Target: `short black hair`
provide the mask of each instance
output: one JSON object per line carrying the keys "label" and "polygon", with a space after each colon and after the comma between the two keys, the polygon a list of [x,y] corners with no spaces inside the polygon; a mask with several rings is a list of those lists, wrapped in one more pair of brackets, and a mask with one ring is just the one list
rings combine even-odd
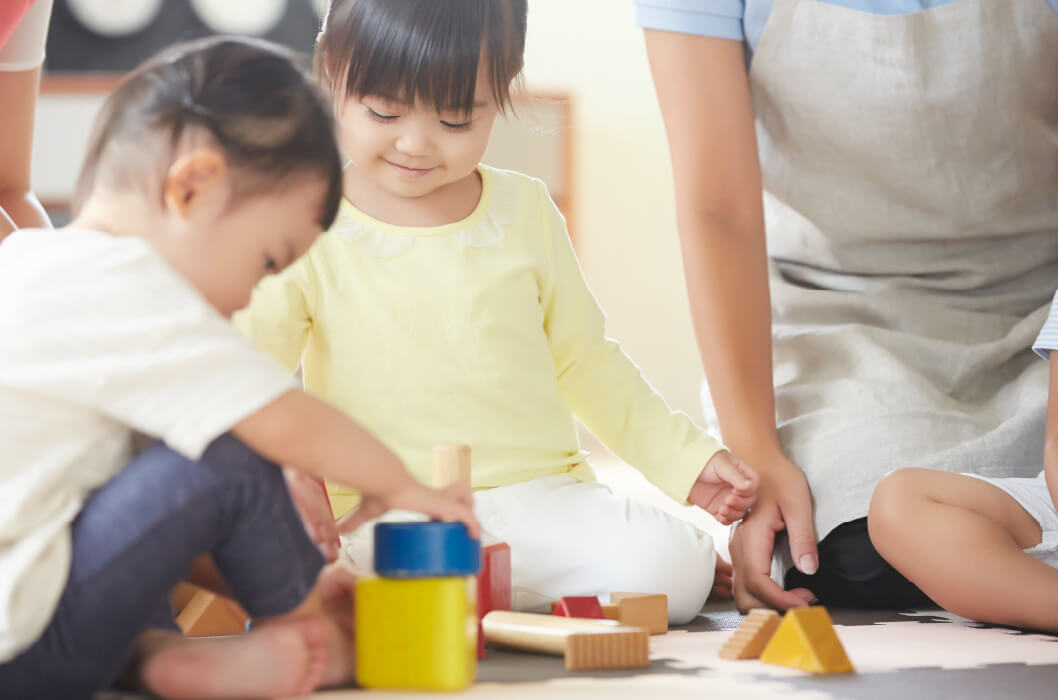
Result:
{"label": "short black hair", "polygon": [[[299,65],[297,54],[270,42],[242,37],[217,36],[172,46],[130,73],[107,99],[95,121],[92,139],[78,182],[78,199],[81,203],[101,179],[119,180],[113,173],[104,173],[110,149],[143,148],[153,139],[172,149],[189,129],[199,129],[208,134],[241,177],[236,180],[235,191],[240,195],[264,193],[310,174],[326,182],[327,192],[317,221],[327,230],[336,218],[342,195],[342,161],[336,139],[333,108],[309,71]],[[123,185],[143,181],[153,163],[122,163]]]}
{"label": "short black hair", "polygon": [[336,98],[375,95],[407,104],[418,102],[434,105],[438,111],[455,111],[468,114],[473,110],[475,88],[482,56],[489,76],[492,96],[502,112],[511,106],[511,87],[523,68],[528,9],[527,0],[333,0],[317,43],[315,63],[317,73]]}

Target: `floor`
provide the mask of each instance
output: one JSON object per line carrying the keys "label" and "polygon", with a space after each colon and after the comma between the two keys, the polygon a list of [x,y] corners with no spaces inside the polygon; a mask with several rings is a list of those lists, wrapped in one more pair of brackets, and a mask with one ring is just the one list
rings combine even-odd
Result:
{"label": "floor", "polygon": [[[715,654],[742,618],[726,605],[710,605],[694,623],[651,639],[651,666],[643,671],[566,673],[560,658],[491,650],[479,665],[477,684],[458,696],[509,698],[603,698],[651,700],[677,698],[737,698],[741,700],[780,697],[796,700],[937,700],[955,698],[962,700],[1055,697],[1058,686],[1058,637],[980,625],[936,610],[907,613],[885,613],[831,610],[836,630],[858,672],[837,676],[816,676],[752,661],[725,661]],[[320,692],[310,697],[320,700],[434,698],[438,695],[350,690]],[[96,700],[132,700],[132,696],[107,696]]]}

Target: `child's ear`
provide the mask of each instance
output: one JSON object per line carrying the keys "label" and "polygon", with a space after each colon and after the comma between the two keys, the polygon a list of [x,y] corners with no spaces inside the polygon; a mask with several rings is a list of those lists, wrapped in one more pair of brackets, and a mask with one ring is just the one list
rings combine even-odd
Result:
{"label": "child's ear", "polygon": [[197,149],[181,156],[171,165],[167,174],[164,191],[166,208],[181,218],[187,218],[192,211],[199,206],[220,196],[226,196],[227,180],[227,162],[221,154],[212,149]]}

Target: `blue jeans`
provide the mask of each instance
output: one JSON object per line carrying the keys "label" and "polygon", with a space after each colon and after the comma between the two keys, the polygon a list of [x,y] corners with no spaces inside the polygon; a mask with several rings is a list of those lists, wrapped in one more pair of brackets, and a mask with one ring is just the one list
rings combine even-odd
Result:
{"label": "blue jeans", "polygon": [[196,558],[210,554],[233,595],[254,618],[287,614],[304,600],[313,587],[325,560],[306,533],[280,470],[229,435],[216,439],[198,462],[192,462],[159,444],[144,452],[89,498],[72,526],[73,557],[68,579],[56,612],[41,638],[18,657],[0,666],[0,698],[64,700],[88,697],[112,684],[128,662],[138,638],[149,629],[175,629],[168,597],[175,586],[187,576]]}

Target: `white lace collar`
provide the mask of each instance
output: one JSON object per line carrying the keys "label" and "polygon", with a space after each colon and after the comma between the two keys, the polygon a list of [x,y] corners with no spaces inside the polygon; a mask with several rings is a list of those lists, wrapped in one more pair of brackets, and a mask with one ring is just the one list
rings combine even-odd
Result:
{"label": "white lace collar", "polygon": [[478,168],[482,181],[482,192],[478,205],[470,215],[461,221],[435,227],[399,227],[372,218],[357,209],[347,200],[343,199],[339,213],[331,230],[355,245],[364,253],[373,257],[393,257],[401,254],[412,248],[419,239],[446,236],[467,247],[482,248],[494,246],[506,237],[506,225],[514,220],[516,203],[511,187],[496,186],[494,175],[488,168]]}

